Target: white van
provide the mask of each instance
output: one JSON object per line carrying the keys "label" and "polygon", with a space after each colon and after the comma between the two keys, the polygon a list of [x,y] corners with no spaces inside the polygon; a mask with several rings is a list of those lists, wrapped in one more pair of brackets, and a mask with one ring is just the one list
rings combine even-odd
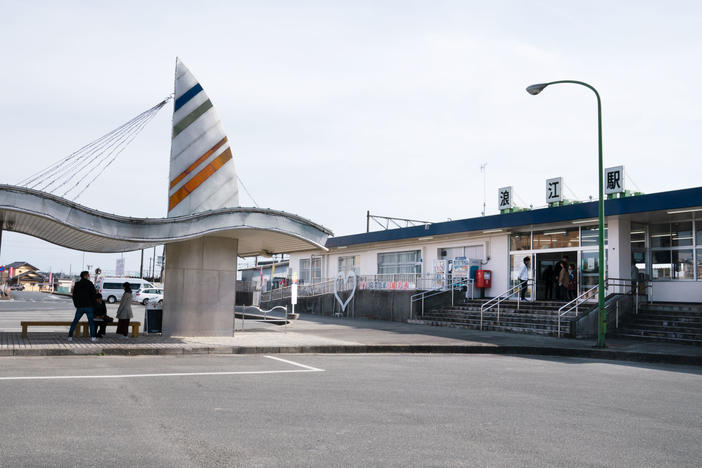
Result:
{"label": "white van", "polygon": [[99,280],[96,286],[97,290],[102,296],[107,303],[114,303],[121,300],[124,291],[121,285],[126,282],[130,283],[133,295],[134,296],[139,289],[150,288],[156,288],[152,283],[138,278],[116,277],[104,277]]}

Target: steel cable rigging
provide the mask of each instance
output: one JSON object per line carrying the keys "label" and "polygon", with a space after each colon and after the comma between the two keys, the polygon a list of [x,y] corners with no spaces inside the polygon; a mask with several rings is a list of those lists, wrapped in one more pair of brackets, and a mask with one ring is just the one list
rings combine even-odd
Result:
{"label": "steel cable rigging", "polygon": [[73,201],[84,192],[115,160],[119,155],[136,137],[143,129],[172,98],[172,94],[154,106],[138,115],[124,124],[38,172],[20,181],[18,185],[51,193],[56,193],[61,189],[68,187],[61,193],[62,197],[72,196]]}

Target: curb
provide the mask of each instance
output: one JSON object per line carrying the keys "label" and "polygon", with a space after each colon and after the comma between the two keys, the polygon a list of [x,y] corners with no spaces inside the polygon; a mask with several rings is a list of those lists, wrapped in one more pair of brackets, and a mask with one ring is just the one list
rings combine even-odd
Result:
{"label": "curb", "polygon": [[702,366],[702,356],[617,351],[605,349],[592,349],[545,347],[472,345],[318,345],[316,346],[274,346],[252,347],[194,347],[154,348],[104,348],[92,350],[88,349],[73,350],[69,349],[21,349],[0,351],[0,356],[66,356],[89,355],[123,356],[154,355],[256,354],[427,354],[480,354],[566,357],[649,363]]}

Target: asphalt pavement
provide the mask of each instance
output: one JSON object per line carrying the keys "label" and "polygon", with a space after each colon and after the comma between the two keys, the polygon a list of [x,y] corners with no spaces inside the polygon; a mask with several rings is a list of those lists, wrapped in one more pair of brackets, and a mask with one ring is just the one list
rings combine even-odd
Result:
{"label": "asphalt pavement", "polygon": [[207,356],[7,358],[0,369],[1,419],[4,429],[0,442],[0,466],[142,466],[146,467],[245,466],[598,466],[629,467],[698,466],[702,456],[702,367],[615,363],[575,358],[534,358],[488,355],[336,355]]}

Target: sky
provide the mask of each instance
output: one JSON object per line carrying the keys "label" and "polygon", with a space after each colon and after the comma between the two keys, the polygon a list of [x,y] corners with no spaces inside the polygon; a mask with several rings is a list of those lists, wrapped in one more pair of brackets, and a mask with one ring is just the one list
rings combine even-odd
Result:
{"label": "sky", "polygon": [[[497,214],[497,188],[512,185],[518,206],[544,206],[546,178],[563,176],[569,199],[585,200],[597,194],[597,120],[595,96],[588,89],[574,85],[551,86],[536,97],[524,92],[529,84],[562,79],[586,80],[602,95],[604,166],[625,165],[629,188],[649,193],[699,186],[702,106],[702,35],[699,30],[700,2],[674,2],[450,1],[310,1],[214,2],[155,1],[33,2],[0,0],[0,65],[2,166],[0,184],[14,184],[124,123],[172,93],[175,57],[180,57],[202,84],[217,110],[231,143],[238,174],[258,206],[297,213],[342,235],[365,232],[367,209],[373,214],[437,222],[481,216],[484,196],[487,214]],[[136,217],[165,217],[172,106],[168,104],[77,203],[102,211]],[[43,270],[75,272],[87,264],[111,270],[120,254],[84,254],[19,234],[3,232],[0,264],[24,260]],[[140,254],[124,253],[127,271],[139,270]],[[240,205],[252,206],[255,202],[240,188]],[[485,179],[479,167],[487,162]]]}

